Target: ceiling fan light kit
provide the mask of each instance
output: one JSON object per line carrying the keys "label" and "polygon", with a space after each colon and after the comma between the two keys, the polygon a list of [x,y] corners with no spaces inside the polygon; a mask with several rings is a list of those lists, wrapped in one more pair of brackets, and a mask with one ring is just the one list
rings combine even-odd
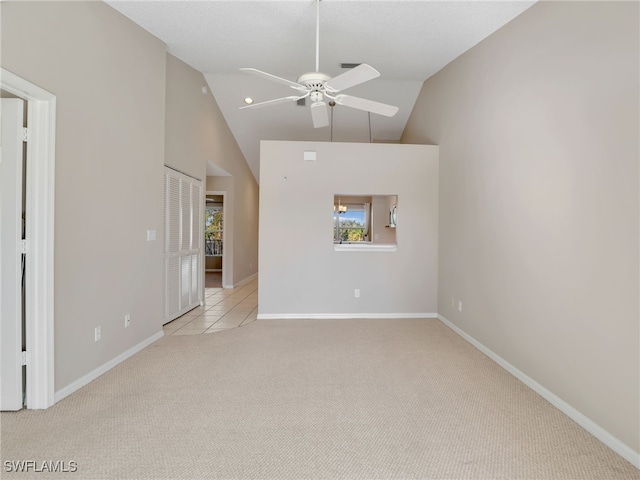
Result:
{"label": "ceiling fan light kit", "polygon": [[320,0],[316,0],[316,71],[302,74],[295,82],[252,68],[240,68],[243,72],[257,76],[270,81],[282,84],[298,91],[299,95],[289,96],[271,100],[255,103],[241,107],[241,109],[269,106],[292,101],[298,102],[303,99],[309,97],[312,102],[310,109],[314,127],[319,128],[329,126],[329,120],[327,104],[324,100],[326,96],[332,103],[389,117],[393,116],[398,112],[398,107],[362,98],[337,93],[341,91],[379,77],[380,73],[372,67],[366,64],[358,64],[346,72],[332,78],[332,77],[319,71],[319,4]]}
{"label": "ceiling fan light kit", "polygon": [[312,117],[313,124],[317,128],[329,125],[329,119],[327,110],[325,102],[313,102],[310,108]]}

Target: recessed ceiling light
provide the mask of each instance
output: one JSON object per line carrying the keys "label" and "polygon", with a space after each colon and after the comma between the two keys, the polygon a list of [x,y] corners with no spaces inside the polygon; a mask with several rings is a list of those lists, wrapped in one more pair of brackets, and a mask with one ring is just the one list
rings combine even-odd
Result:
{"label": "recessed ceiling light", "polygon": [[252,98],[248,97],[247,96],[244,100],[244,101],[247,105],[251,105],[254,101]]}

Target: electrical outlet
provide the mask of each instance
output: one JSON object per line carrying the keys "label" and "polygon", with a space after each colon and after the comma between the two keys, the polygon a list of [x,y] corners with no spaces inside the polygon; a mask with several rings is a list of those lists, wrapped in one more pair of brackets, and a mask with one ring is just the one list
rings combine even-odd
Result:
{"label": "electrical outlet", "polygon": [[131,320],[130,315],[131,314],[126,314],[124,317],[124,324],[125,328],[128,328],[130,325]]}
{"label": "electrical outlet", "polygon": [[360,296],[360,291],[359,289],[355,289],[354,292],[354,296],[355,298],[359,298]]}
{"label": "electrical outlet", "polygon": [[101,327],[97,326],[99,327],[95,327],[95,332],[94,334],[95,342],[97,342],[101,340]]}
{"label": "electrical outlet", "polygon": [[458,304],[458,311],[461,312],[462,312],[462,301],[459,301]]}

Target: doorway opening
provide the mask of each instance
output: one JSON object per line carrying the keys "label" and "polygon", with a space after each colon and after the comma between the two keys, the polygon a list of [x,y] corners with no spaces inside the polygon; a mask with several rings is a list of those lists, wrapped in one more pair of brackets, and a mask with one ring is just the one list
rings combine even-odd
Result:
{"label": "doorway opening", "polygon": [[[26,175],[19,185],[25,199],[15,199],[12,204],[19,220],[18,228],[20,248],[25,256],[19,259],[19,275],[17,280],[19,295],[14,302],[21,314],[2,315],[1,330],[18,331],[16,319],[24,317],[24,323],[20,320],[20,332],[10,350],[3,343],[1,362],[3,366],[3,388],[5,383],[4,371],[9,364],[17,370],[25,391],[24,403],[28,409],[45,409],[55,404],[54,387],[54,217],[56,96],[7,70],[0,68],[0,88],[5,94],[25,101],[28,127],[23,133],[27,144],[26,155]],[[3,286],[2,305],[9,303]],[[24,228],[21,222],[24,203]],[[5,272],[3,266],[2,274],[4,282]],[[23,364],[26,368],[26,376],[23,371]]]}
{"label": "doorway opening", "polygon": [[205,199],[204,231],[205,237],[205,288],[222,288],[223,284],[224,256],[224,192],[211,193],[207,192]]}

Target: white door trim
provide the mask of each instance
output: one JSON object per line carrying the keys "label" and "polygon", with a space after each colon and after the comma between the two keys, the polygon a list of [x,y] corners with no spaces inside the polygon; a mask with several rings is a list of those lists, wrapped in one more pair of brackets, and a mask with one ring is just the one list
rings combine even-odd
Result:
{"label": "white door trim", "polygon": [[[223,288],[229,288],[224,286],[227,285],[232,284],[232,282],[226,282],[226,278],[228,278],[227,265],[227,247],[226,249],[227,241],[227,193],[226,191],[210,190],[212,191],[207,190],[205,193],[205,198],[207,194],[208,195],[219,195],[223,196],[223,244],[222,267],[222,284]],[[206,206],[206,200],[205,202],[205,208]],[[204,281],[203,284],[204,287]]]}
{"label": "white door trim", "polygon": [[7,70],[0,68],[0,88],[28,101],[28,117],[30,135],[27,150],[26,209],[28,213],[26,220],[27,256],[26,269],[26,289],[27,303],[25,307],[27,360],[26,406],[30,409],[44,409],[54,405],[54,246],[55,140],[56,96]]}

